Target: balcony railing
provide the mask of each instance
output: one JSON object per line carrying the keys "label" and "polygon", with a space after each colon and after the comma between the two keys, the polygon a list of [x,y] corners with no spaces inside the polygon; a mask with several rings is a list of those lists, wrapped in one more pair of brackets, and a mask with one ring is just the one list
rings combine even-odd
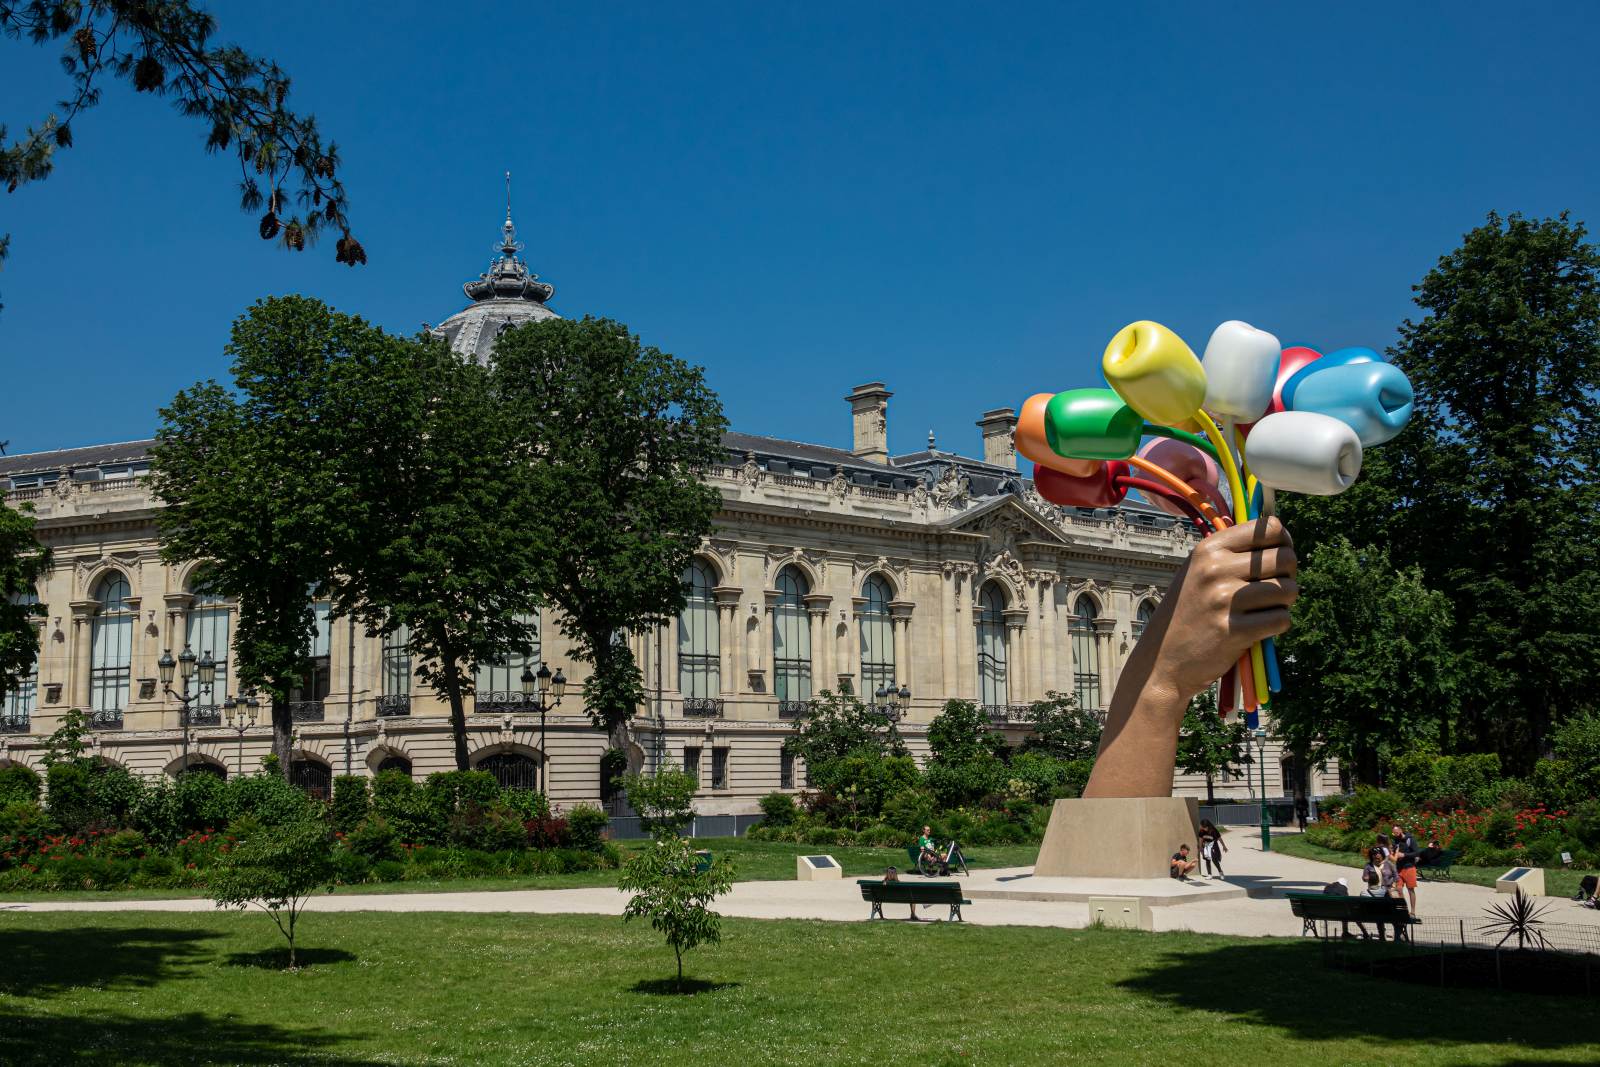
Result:
{"label": "balcony railing", "polygon": [[811,700],[778,700],[778,715],[780,719],[797,719],[809,713],[811,709]]}
{"label": "balcony railing", "polygon": [[197,705],[190,708],[188,715],[188,723],[192,726],[217,726],[222,724],[222,707],[218,705]]}
{"label": "balcony railing", "polygon": [[683,700],[683,716],[690,717],[720,718],[724,716],[725,702],[722,698],[697,697],[688,697]]}
{"label": "balcony railing", "polygon": [[295,722],[321,722],[325,720],[324,702],[319,700],[309,701],[290,701],[288,704],[291,720]]}
{"label": "balcony railing", "polygon": [[123,710],[119,708],[112,709],[93,710],[89,712],[89,721],[92,729],[117,730],[123,729]]}
{"label": "balcony railing", "polygon": [[377,700],[376,711],[378,717],[388,717],[409,716],[411,709],[411,694],[387,694],[379,696]]}
{"label": "balcony railing", "polygon": [[488,692],[480,691],[474,695],[474,711],[478,713],[489,713],[520,712],[537,709],[531,705],[529,698],[519,691]]}
{"label": "balcony railing", "polygon": [[27,734],[30,729],[30,717],[25,713],[23,714],[0,717],[0,733],[6,733]]}
{"label": "balcony railing", "polygon": [[1010,724],[1023,724],[1031,722],[1031,714],[1032,704],[1006,704],[1004,705],[983,705],[982,710],[992,723],[997,725]]}

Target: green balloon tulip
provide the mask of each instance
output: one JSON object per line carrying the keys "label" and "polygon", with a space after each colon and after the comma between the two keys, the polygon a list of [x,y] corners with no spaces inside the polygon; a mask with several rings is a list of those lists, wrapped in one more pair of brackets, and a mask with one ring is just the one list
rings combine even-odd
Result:
{"label": "green balloon tulip", "polygon": [[1134,454],[1141,444],[1144,421],[1114,390],[1085,388],[1057,393],[1046,406],[1045,428],[1048,445],[1059,455],[1082,459],[1107,460],[1124,459]]}

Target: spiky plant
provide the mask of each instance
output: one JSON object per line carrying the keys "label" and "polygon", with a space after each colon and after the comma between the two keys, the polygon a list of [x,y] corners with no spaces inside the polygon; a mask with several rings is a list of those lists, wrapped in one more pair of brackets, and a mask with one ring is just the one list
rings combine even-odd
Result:
{"label": "spiky plant", "polygon": [[1519,950],[1533,945],[1546,950],[1551,947],[1541,930],[1543,923],[1542,916],[1550,905],[1538,905],[1518,887],[1509,901],[1500,901],[1490,905],[1486,910],[1492,917],[1483,925],[1490,933],[1504,931],[1495,948],[1504,945],[1506,941],[1515,936]]}

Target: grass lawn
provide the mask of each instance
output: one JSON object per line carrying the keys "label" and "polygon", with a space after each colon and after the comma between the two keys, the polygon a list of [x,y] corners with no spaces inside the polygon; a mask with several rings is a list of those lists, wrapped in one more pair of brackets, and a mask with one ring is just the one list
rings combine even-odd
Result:
{"label": "grass lawn", "polygon": [[[1273,836],[1272,846],[1275,850],[1302,858],[1360,868],[1364,865],[1364,858],[1356,852],[1342,852],[1325,848],[1304,840],[1303,835]],[[1569,898],[1578,892],[1580,879],[1585,872],[1554,868],[1545,868],[1546,896]],[[1490,868],[1467,866],[1458,863],[1452,867],[1449,881],[1482,886],[1493,887],[1497,878],[1507,872],[1505,867]]]}
{"label": "grass lawn", "polygon": [[670,993],[673,955],[647,927],[598,916],[312,913],[303,922],[301,972],[278,972],[282,939],[260,914],[0,914],[0,1060],[7,1064],[687,1064],[916,1063],[1164,1065],[1216,1057],[1231,1065],[1398,1062],[1409,1066],[1600,1063],[1600,1001],[1435,989],[1323,969],[1317,945],[1297,940],[941,924],[724,921],[724,944],[690,954],[693,996]]}
{"label": "grass lawn", "polygon": [[[734,860],[737,880],[794,880],[796,855],[826,853],[838,859],[846,876],[879,874],[890,863],[906,870],[908,861],[904,850],[848,846],[805,846],[787,843],[751,841],[743,838],[697,838],[696,845]],[[576,888],[616,885],[619,871],[612,870],[556,875],[443,879],[342,886],[335,891],[346,894],[495,891],[511,890]],[[204,896],[200,891],[165,889],[131,889],[114,891],[0,892],[0,902],[43,899],[66,900],[166,899]],[[1038,853],[1038,845],[976,847],[967,853],[969,867],[1032,866]],[[624,851],[641,846],[644,842],[621,842]]]}

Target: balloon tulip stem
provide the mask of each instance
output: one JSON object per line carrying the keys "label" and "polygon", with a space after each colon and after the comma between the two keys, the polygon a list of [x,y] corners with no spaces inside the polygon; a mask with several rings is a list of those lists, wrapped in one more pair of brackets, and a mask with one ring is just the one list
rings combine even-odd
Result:
{"label": "balloon tulip stem", "polygon": [[1275,512],[1275,492],[1273,488],[1262,483],[1262,497],[1261,518],[1269,518],[1273,516]]}
{"label": "balloon tulip stem", "polygon": [[1214,445],[1203,437],[1177,428],[1146,422],[1143,427],[1144,432],[1150,435],[1168,438],[1186,443],[1203,451],[1220,462],[1220,458]]}

